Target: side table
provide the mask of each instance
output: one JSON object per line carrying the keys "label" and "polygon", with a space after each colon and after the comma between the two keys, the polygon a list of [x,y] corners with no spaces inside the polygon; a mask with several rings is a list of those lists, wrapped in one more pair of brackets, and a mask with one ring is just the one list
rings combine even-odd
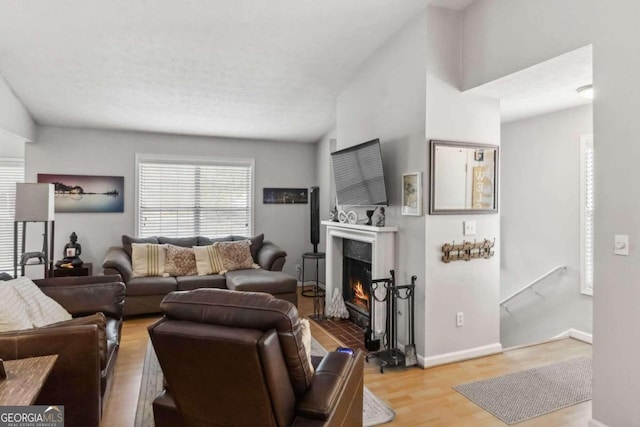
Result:
{"label": "side table", "polygon": [[[302,287],[301,292],[302,296],[314,298],[314,317],[323,318],[324,310],[324,306],[325,290],[320,287],[319,274],[319,260],[325,260],[326,256],[325,252],[307,252],[302,255],[302,262],[301,281]],[[307,260],[315,261],[315,278],[314,285],[309,289],[305,289],[305,284],[306,280],[305,275],[305,265]]]}
{"label": "side table", "polygon": [[60,277],[83,276],[92,276],[92,263],[83,263],[83,265],[79,267],[73,268],[55,267],[53,271],[53,277]]}
{"label": "side table", "polygon": [[4,361],[5,369],[7,373],[7,378],[0,381],[0,406],[25,406],[32,405],[35,401],[41,390],[53,367],[58,356],[56,355],[44,356]]}

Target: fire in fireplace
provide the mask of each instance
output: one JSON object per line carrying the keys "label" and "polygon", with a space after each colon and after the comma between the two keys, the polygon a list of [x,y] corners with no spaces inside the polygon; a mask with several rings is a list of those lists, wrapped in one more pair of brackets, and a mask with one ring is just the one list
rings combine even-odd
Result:
{"label": "fire in fireplace", "polygon": [[345,239],[343,242],[343,297],[352,321],[364,328],[368,325],[370,313],[371,295],[371,244],[358,241]]}

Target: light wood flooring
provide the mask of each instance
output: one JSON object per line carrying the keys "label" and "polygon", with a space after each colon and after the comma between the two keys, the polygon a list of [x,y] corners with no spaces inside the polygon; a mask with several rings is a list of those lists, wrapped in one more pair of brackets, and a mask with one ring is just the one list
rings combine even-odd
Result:
{"label": "light wood flooring", "polygon": [[[386,369],[384,375],[380,373],[375,361],[365,365],[365,385],[380,398],[388,403],[396,412],[396,420],[384,426],[474,427],[505,426],[505,424],[452,389],[455,385],[492,377],[583,356],[591,357],[592,350],[590,345],[571,339],[565,339],[540,345],[511,350],[498,355],[423,370],[417,367],[398,369]],[[105,406],[101,427],[122,427],[133,426],[148,335],[146,327],[156,320],[158,316],[125,320],[122,340],[111,388]],[[584,427],[591,416],[591,402],[585,402],[518,424],[518,427]],[[342,344],[312,322],[312,334],[326,349],[332,349]],[[302,314],[313,313],[312,299],[299,296],[299,309]]]}

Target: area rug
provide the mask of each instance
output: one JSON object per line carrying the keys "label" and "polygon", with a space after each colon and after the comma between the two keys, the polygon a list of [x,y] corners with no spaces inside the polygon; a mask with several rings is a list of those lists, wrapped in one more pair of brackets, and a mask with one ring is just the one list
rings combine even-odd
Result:
{"label": "area rug", "polygon": [[[152,404],[153,399],[161,392],[163,385],[163,375],[151,343],[149,342],[145,356],[141,385],[136,414],[134,427],[154,427]],[[395,416],[395,412],[384,403],[366,387],[364,387],[363,412],[363,426],[368,427],[382,424],[392,421]],[[312,338],[312,343],[311,354],[317,356],[324,356],[328,351],[322,347],[316,340]]]}
{"label": "area rug", "polygon": [[579,358],[546,366],[452,387],[457,391],[507,424],[513,424],[552,412],[559,409],[590,400],[592,393],[592,364],[590,358]]}

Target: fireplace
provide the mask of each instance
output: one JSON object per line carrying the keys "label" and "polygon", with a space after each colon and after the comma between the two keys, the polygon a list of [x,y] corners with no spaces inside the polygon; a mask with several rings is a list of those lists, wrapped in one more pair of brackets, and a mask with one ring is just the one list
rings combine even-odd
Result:
{"label": "fireplace", "polygon": [[370,243],[347,239],[343,239],[343,278],[342,283],[343,297],[352,321],[365,329],[369,324],[371,297],[371,265],[372,249]]}

